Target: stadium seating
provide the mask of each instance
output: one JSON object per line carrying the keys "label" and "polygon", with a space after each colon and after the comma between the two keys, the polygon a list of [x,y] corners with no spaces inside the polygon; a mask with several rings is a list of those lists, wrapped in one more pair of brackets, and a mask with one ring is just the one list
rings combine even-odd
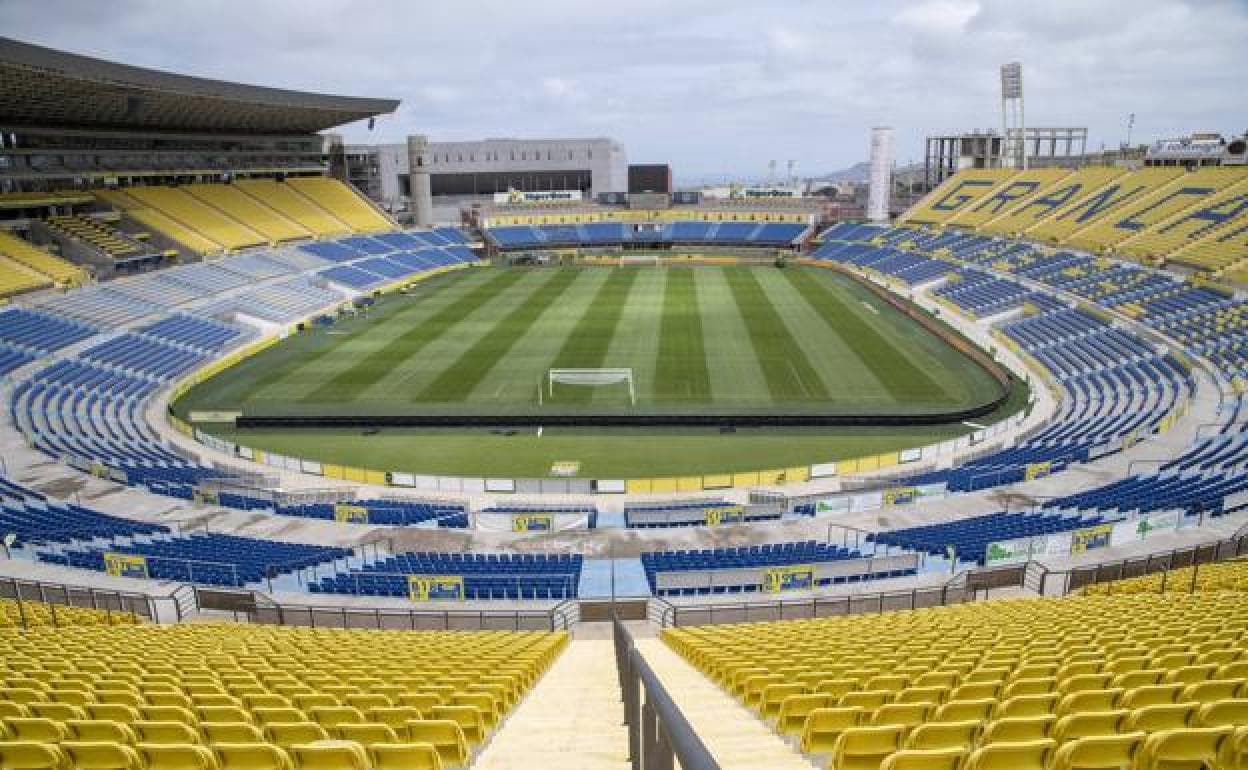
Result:
{"label": "stadium seating", "polygon": [[286,184],[333,215],[337,219],[347,224],[355,232],[366,233],[383,232],[396,229],[394,224],[357,193],[338,180],[322,177],[295,177],[287,180]]}
{"label": "stadium seating", "polygon": [[127,194],[143,205],[159,212],[169,219],[173,220],[204,238],[218,244],[227,251],[258,245],[266,242],[264,237],[220,211],[202,202],[181,188],[151,186],[128,188]]}
{"label": "stadium seating", "polygon": [[0,630],[0,653],[13,686],[0,689],[0,709],[4,710],[0,766],[35,768],[34,757],[52,757],[48,770],[68,767],[125,770],[200,770],[365,768],[415,770],[465,766],[501,721],[552,664],[569,639],[566,632],[502,632],[364,631],[198,624],[169,627],[81,624],[53,629]]}
{"label": "stadium seating", "polygon": [[53,604],[25,599],[20,603],[15,599],[3,598],[0,602],[0,629],[44,627],[52,626],[59,627],[105,625],[130,625],[139,622],[136,616],[132,613]]}
{"label": "stadium seating", "polygon": [[[1243,664],[1248,607],[1239,593],[1212,592],[1191,594],[1146,594],[990,601],[955,606],[826,619],[665,629],[664,641],[785,736],[799,739],[801,750],[812,757],[831,757],[829,767],[945,767],[931,762],[908,766],[907,751],[954,750],[970,755],[968,767],[1127,767],[1113,757],[1138,755],[1144,761],[1130,767],[1217,767],[1233,729],[1221,721],[1248,693]],[[1100,754],[1102,761],[1086,765],[1076,758]],[[1167,764],[1185,751],[1190,765]]]}
{"label": "stadium seating", "polygon": [[[684,551],[642,552],[641,562],[652,591],[657,595],[688,596],[703,594],[747,593],[763,590],[763,572],[766,568],[839,562],[864,559],[863,555],[857,551],[814,541],[796,542]],[[812,575],[811,587],[915,574],[913,569],[888,569],[878,573],[865,559],[859,572],[847,572],[827,577]],[[659,587],[658,576],[664,573],[710,572],[717,570],[733,570],[738,571],[695,585],[672,587]]]}
{"label": "stadium seating", "polygon": [[138,255],[145,250],[140,244],[120,234],[109,226],[94,218],[80,215],[53,216],[46,219],[46,224],[60,234],[86,243],[114,259],[121,260]]}
{"label": "stadium seating", "polygon": [[909,210],[900,221],[910,224],[941,224],[960,213],[971,209],[991,193],[1000,189],[1008,179],[1016,173],[1013,169],[968,169],[952,177]]}
{"label": "stadium seating", "polygon": [[42,353],[55,351],[82,341],[96,333],[96,329],[84,323],[60,318],[34,310],[23,308],[0,309],[0,341],[12,346]]}
{"label": "stadium seating", "polygon": [[[447,526],[443,522],[463,516],[466,511],[465,506],[447,501],[426,501],[391,499],[365,499],[353,501],[347,504],[352,510],[350,521],[390,526],[405,526],[437,521],[441,526]],[[276,513],[283,515],[332,520],[340,518],[337,505],[329,503],[311,503],[284,506],[277,508]],[[340,515],[346,519],[346,512]]]}
{"label": "stadium seating", "polygon": [[211,184],[194,184],[183,188],[187,193],[222,212],[263,236],[271,243],[307,238],[311,237],[312,233],[244,192],[231,185]]}
{"label": "stadium seating", "polygon": [[488,228],[485,234],[503,249],[533,248],[578,245],[606,245],[632,242],[771,246],[775,247],[790,245],[810,228],[803,223],[769,222],[715,222],[691,219],[649,224],[638,230],[620,223],[592,223],[569,225],[502,225]]}
{"label": "stadium seating", "polygon": [[583,560],[580,555],[558,554],[507,554],[411,552],[393,555],[360,568],[327,577],[308,587],[314,592],[405,597],[409,596],[409,575],[456,576],[463,578],[465,599],[563,599],[576,597]]}
{"label": "stadium seating", "polygon": [[322,208],[288,185],[271,180],[257,179],[253,180],[236,180],[234,186],[303,228],[320,237],[333,237],[349,234],[353,229],[329,211]]}
{"label": "stadium seating", "polygon": [[1125,169],[1109,166],[1082,168],[1058,179],[1040,190],[1033,195],[1004,208],[999,216],[984,223],[980,229],[984,232],[1011,235],[1019,234],[1046,217],[1065,204],[1083,197],[1101,188],[1126,173]]}
{"label": "stadium seating", "polygon": [[169,532],[164,526],[110,516],[73,504],[57,502],[8,480],[0,478],[0,532],[16,534],[18,546],[61,543],[98,538],[112,538],[159,534]]}
{"label": "stadium seating", "polygon": [[80,285],[86,281],[88,276],[82,268],[44,251],[14,235],[0,229],[0,272],[0,287],[0,292],[10,294],[54,284],[58,286],[69,287]]}
{"label": "stadium seating", "polygon": [[1023,171],[1011,175],[1006,182],[993,190],[991,194],[983,197],[973,206],[963,207],[955,214],[947,220],[948,224],[963,227],[971,227],[982,226],[1016,206],[1025,205],[1036,196],[1069,175],[1069,170],[1054,168],[1042,168]]}
{"label": "stadium seating", "polygon": [[867,534],[867,542],[925,552],[932,555],[944,556],[952,550],[958,560],[985,563],[988,545],[993,542],[1032,537],[1090,527],[1103,523],[1104,519],[1098,515],[1083,516],[1079,515],[1015,513],[996,513],[988,515],[960,519],[948,522]]}
{"label": "stadium seating", "polygon": [[264,540],[230,535],[196,533],[188,537],[156,537],[100,547],[69,547],[39,553],[39,560],[72,567],[102,571],[106,570],[105,553],[115,553],[145,557],[147,575],[153,578],[239,587],[296,570],[347,557],[351,553],[348,549]]}

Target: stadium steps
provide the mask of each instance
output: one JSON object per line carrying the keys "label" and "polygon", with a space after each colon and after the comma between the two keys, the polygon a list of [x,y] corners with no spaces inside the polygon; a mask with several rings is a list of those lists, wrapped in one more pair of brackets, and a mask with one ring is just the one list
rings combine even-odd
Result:
{"label": "stadium steps", "polygon": [[638,639],[636,645],[722,770],[755,770],[762,767],[771,770],[811,770],[811,763],[783,740],[751,712],[686,661],[659,639]]}
{"label": "stadium steps", "polygon": [[622,723],[621,695],[614,660],[613,642],[609,639],[576,639],[571,642],[524,700],[507,719],[471,766],[475,770],[624,770],[629,767],[627,730]]}

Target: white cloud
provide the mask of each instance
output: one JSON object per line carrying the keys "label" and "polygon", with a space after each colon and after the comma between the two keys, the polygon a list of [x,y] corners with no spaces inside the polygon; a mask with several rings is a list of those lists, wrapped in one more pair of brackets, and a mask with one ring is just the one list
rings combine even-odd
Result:
{"label": "white cloud", "polygon": [[405,107],[370,133],[355,125],[343,129],[350,141],[400,141],[409,132],[450,139],[496,136],[607,135],[624,142],[633,161],[671,162],[678,176],[718,173],[764,174],[768,159],[794,159],[807,172],[837,169],[866,157],[870,126],[885,123],[897,128],[899,161],[919,158],[928,133],[997,126],[997,66],[1016,59],[1024,63],[1029,124],[1089,126],[1092,148],[1121,140],[1127,113],[1137,113],[1135,137],[1146,139],[1206,128],[1227,132],[1244,130],[1242,73],[1248,70],[1248,6],[1241,0],[886,0],[859,4],[821,0],[636,0],[622,4],[588,4],[574,0],[480,0],[474,4],[396,0],[218,0],[198,3],[139,0],[87,3],[76,0],[0,0],[5,35],[140,65],[288,88],[402,98]]}

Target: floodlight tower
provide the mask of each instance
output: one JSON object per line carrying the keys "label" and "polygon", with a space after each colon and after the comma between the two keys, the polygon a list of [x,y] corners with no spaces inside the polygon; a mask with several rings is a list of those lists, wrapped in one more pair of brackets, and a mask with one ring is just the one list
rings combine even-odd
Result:
{"label": "floodlight tower", "polygon": [[1020,62],[1011,62],[1000,67],[1002,119],[1002,142],[1001,165],[1026,170],[1028,166],[1026,146],[1022,70]]}

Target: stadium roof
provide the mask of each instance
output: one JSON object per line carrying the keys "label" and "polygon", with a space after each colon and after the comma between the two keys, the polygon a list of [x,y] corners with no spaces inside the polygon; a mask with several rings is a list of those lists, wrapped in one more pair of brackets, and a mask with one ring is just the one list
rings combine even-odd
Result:
{"label": "stadium roof", "polygon": [[9,128],[18,126],[126,130],[283,134],[307,134],[396,110],[398,100],[338,96],[254,86],[164,72],[74,54],[0,37],[0,122]]}

